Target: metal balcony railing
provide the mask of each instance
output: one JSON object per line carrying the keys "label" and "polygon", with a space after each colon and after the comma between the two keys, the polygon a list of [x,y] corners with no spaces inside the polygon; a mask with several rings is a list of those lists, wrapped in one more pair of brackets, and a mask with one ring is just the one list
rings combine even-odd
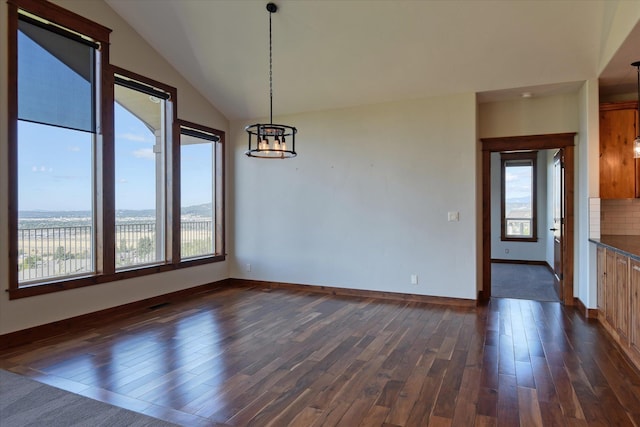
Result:
{"label": "metal balcony railing", "polygon": [[[20,282],[38,281],[63,277],[89,274],[94,271],[93,231],[91,226],[71,226],[69,227],[24,228],[18,229],[18,278]],[[131,266],[160,262],[164,259],[163,252],[158,246],[155,223],[127,223],[116,225],[115,245],[116,268],[125,268]],[[181,258],[199,257],[214,253],[214,241],[212,221],[183,221],[181,225]]]}
{"label": "metal balcony railing", "polygon": [[532,218],[506,218],[506,222],[507,230],[506,236],[511,237],[532,237]]}
{"label": "metal balcony railing", "polygon": [[19,281],[29,281],[78,274],[85,274],[93,270],[92,233],[92,226],[74,226],[70,227],[58,227],[23,229],[18,229],[18,261]]}

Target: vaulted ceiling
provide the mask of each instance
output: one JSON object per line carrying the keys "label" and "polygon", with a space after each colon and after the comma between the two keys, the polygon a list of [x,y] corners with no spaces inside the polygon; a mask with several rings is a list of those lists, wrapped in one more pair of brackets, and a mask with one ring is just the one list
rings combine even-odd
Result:
{"label": "vaulted ceiling", "polygon": [[[618,1],[534,0],[453,0],[449,1],[415,0],[277,0],[278,12],[273,15],[273,57],[274,114],[286,114],[456,93],[478,92],[484,101],[516,95],[525,90],[545,94],[575,90],[582,81],[601,76],[605,91],[633,90],[636,73],[629,63],[640,58],[640,25],[636,23],[630,37],[610,62],[605,44],[611,32]],[[134,28],[230,120],[268,116],[268,14],[265,0],[175,0],[153,1],[107,0],[108,4]]]}

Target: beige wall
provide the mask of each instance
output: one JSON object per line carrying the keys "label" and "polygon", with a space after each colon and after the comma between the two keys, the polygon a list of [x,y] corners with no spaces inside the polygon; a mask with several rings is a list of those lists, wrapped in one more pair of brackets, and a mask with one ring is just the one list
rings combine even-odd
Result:
{"label": "beige wall", "polygon": [[514,100],[479,104],[479,133],[481,138],[532,135],[571,132],[577,132],[579,127],[578,108],[578,98],[577,93],[570,93],[560,95],[537,98],[520,99]]}
{"label": "beige wall", "polygon": [[[78,289],[10,301],[5,291],[0,296],[0,334],[6,333],[154,296],[211,282],[229,277],[228,262],[213,264]],[[60,0],[55,3],[106,26],[113,30],[111,37],[111,63],[178,88],[178,117],[196,122],[228,132],[229,125],[225,117],[208,102],[191,86],[156,52],[131,28],[101,0]],[[8,226],[7,211],[4,207],[0,212],[0,290],[8,289]],[[0,90],[0,171],[7,171],[7,102],[5,90]],[[0,31],[0,82],[2,89],[7,87],[6,31]],[[0,206],[7,206],[8,182],[6,173],[0,173]],[[0,2],[0,20],[3,29],[7,19],[7,2]]]}
{"label": "beige wall", "polygon": [[[476,179],[476,101],[474,93],[279,117],[275,121],[298,127],[298,157],[288,161],[248,159],[243,153],[246,149],[245,122],[232,122],[234,198],[232,202],[235,222],[232,231],[236,263],[232,266],[232,276],[295,283],[476,299],[476,234],[477,228]],[[459,211],[460,222],[448,222],[448,211]],[[418,285],[409,284],[412,273],[420,276]]]}
{"label": "beige wall", "polygon": [[[601,49],[600,62],[597,75],[601,73],[612,59],[622,44],[637,24],[640,19],[640,1],[634,0],[616,0],[604,2],[603,29],[604,40],[601,41]],[[634,57],[630,62],[635,61]]]}

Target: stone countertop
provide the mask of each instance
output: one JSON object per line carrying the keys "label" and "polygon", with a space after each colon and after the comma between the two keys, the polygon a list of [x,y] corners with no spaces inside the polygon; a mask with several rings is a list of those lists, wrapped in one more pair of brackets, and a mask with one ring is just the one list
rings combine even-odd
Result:
{"label": "stone countertop", "polygon": [[602,235],[600,239],[588,239],[595,243],[612,249],[622,253],[632,258],[640,261],[640,235]]}

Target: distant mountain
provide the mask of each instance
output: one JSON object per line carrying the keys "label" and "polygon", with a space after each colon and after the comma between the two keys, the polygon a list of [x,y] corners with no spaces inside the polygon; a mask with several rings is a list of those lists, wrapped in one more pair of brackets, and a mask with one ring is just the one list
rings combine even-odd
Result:
{"label": "distant mountain", "polygon": [[207,204],[194,205],[182,208],[180,213],[184,216],[192,216],[207,217],[211,217],[212,213],[212,203],[205,203]]}
{"label": "distant mountain", "polygon": [[[25,210],[19,211],[18,215],[19,219],[56,219],[63,218],[67,219],[88,218],[91,216],[91,212],[86,210],[72,211]],[[184,207],[180,210],[182,215],[202,217],[210,217],[212,214],[212,203]],[[151,217],[155,216],[155,211],[151,209],[133,210],[127,209],[116,210],[116,218],[133,217]]]}
{"label": "distant mountain", "polygon": [[155,210],[150,209],[138,210],[119,209],[115,211],[116,218],[129,217],[155,217]]}
{"label": "distant mountain", "polygon": [[506,203],[515,204],[526,204],[530,203],[530,198],[525,196],[526,197],[515,197],[509,198],[505,200]]}
{"label": "distant mountain", "polygon": [[17,216],[21,219],[33,219],[56,218],[86,218],[91,216],[91,211],[58,211],[36,210],[28,210],[26,211],[19,211]]}

